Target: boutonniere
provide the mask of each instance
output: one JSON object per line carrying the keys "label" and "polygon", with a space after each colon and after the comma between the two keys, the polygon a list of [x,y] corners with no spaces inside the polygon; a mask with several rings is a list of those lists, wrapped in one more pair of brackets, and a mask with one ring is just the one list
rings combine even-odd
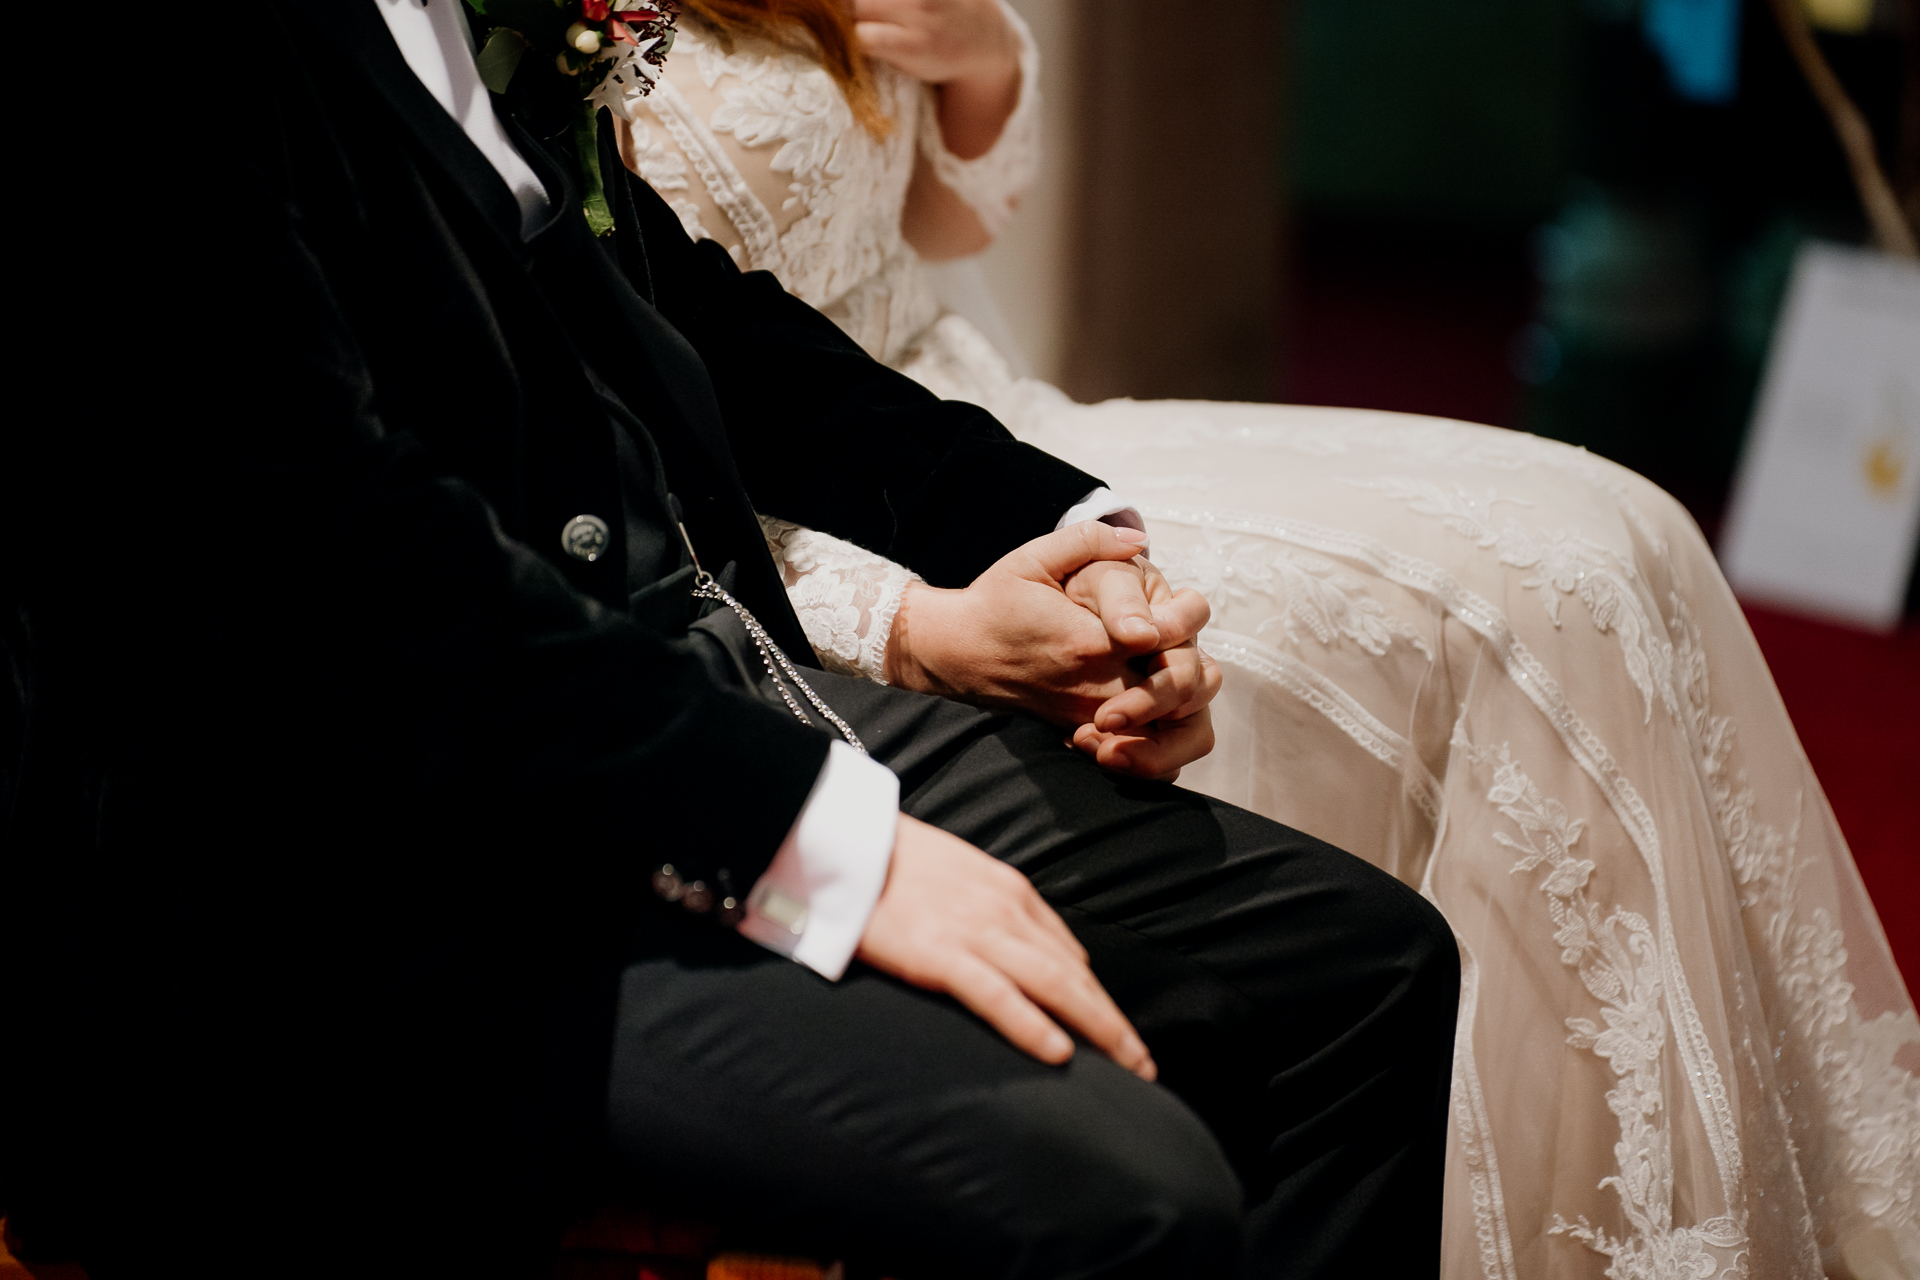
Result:
{"label": "boutonniere", "polygon": [[476,60],[482,80],[493,93],[505,94],[517,78],[528,97],[564,112],[571,128],[583,197],[583,210],[595,235],[607,235],[614,227],[600,167],[597,122],[599,107],[606,106],[629,118],[633,104],[650,92],[671,49],[677,8],[673,0],[652,0],[644,6],[615,8],[622,0],[466,0],[476,16],[475,26],[480,45]]}

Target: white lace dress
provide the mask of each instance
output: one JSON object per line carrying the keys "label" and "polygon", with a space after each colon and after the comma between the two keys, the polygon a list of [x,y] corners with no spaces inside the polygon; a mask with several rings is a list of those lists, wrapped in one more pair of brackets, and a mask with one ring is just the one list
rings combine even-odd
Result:
{"label": "white lace dress", "polygon": [[[945,395],[985,404],[1023,438],[1076,463],[1143,505],[1162,569],[1208,596],[1215,613],[1203,643],[1225,667],[1217,749],[1181,782],[1328,839],[1421,888],[1452,921],[1465,961],[1447,1180],[1445,1272],[1452,1280],[1920,1276],[1920,1026],[1853,864],[1744,621],[1695,525],[1670,498],[1632,473],[1578,450],[1505,430],[1406,415],[1286,406],[1191,402],[1074,404],[1049,385],[1014,377],[975,329],[941,310],[898,226],[916,151],[996,229],[1035,168],[1038,107],[1030,39],[1022,103],[994,151],[965,164],[943,150],[926,88],[881,66],[878,83],[894,131],[878,140],[859,128],[830,77],[805,57],[752,39],[728,47],[689,20],[657,93],[631,102],[631,163],[677,207],[690,234],[718,238],[745,267],[769,269],[873,352]],[[907,570],[835,539],[768,518],[769,539],[809,635],[827,664],[875,677]]]}

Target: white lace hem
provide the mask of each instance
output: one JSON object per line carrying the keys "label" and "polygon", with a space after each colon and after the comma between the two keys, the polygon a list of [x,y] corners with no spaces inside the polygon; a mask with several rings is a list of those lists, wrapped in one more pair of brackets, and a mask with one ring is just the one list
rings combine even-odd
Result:
{"label": "white lace hem", "polygon": [[933,87],[923,86],[925,100],[919,115],[918,143],[940,181],[962,199],[977,215],[986,231],[995,239],[1013,221],[1019,201],[1037,175],[1040,156],[1041,96],[1039,86],[1039,51],[1026,22],[1003,0],[1002,11],[1019,40],[1021,81],[1017,105],[990,150],[971,160],[962,160],[949,151],[940,130]]}
{"label": "white lace hem", "polygon": [[791,602],[812,647],[826,669],[885,684],[885,657],[892,627],[908,584],[922,579],[911,570],[847,541],[762,514],[758,517],[771,554],[780,568]]}

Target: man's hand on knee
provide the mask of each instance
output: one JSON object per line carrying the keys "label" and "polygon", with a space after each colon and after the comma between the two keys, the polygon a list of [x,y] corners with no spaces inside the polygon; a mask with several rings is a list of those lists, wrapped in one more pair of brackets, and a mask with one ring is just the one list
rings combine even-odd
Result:
{"label": "man's hand on knee", "polygon": [[895,684],[979,704],[1022,708],[1074,732],[1071,741],[1107,767],[1145,777],[1168,778],[1212,747],[1212,730],[1205,707],[1219,689],[1219,670],[1193,640],[1209,618],[1206,600],[1191,590],[1175,592],[1149,561],[1137,554],[1144,535],[1089,520],[1035,540],[1004,557],[964,590],[944,590],[916,584],[908,589],[889,641],[886,674]]}
{"label": "man's hand on knee", "polygon": [[924,988],[952,995],[1021,1049],[1044,1062],[1059,1065],[1072,1057],[1073,1045],[1061,1022],[1143,1079],[1153,1080],[1158,1072],[1141,1039],[1090,971],[1086,951],[1023,875],[955,836],[902,814],[886,883],[866,927],[856,956],[873,967]]}

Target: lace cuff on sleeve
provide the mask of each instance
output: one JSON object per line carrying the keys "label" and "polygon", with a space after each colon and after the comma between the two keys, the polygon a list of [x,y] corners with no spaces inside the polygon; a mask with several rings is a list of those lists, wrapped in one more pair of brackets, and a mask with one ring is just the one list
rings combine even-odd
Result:
{"label": "lace cuff on sleeve", "polygon": [[932,87],[925,87],[926,100],[920,113],[919,146],[930,162],[938,179],[972,208],[989,234],[997,237],[1013,219],[1019,197],[1028,189],[1037,174],[1040,148],[1041,98],[1039,87],[1039,52],[1026,22],[1003,0],[1000,6],[1020,42],[1021,83],[1017,105],[991,149],[973,160],[961,160],[947,149],[940,130]]}
{"label": "lace cuff on sleeve", "polygon": [[890,632],[907,584],[920,578],[910,570],[849,542],[764,515],[758,517],[771,554],[779,565],[792,604],[811,645],[825,668],[884,684],[884,660]]}

